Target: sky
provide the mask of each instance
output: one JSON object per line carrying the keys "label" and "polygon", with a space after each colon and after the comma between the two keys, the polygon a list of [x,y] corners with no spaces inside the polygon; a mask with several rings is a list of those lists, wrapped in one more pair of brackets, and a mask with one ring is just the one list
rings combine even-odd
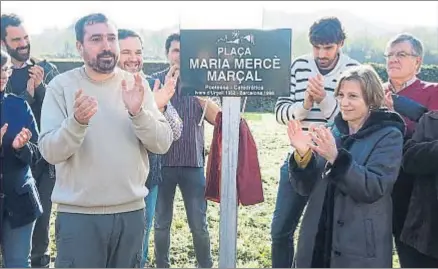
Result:
{"label": "sky", "polygon": [[15,12],[22,17],[30,34],[38,34],[47,28],[64,28],[72,24],[80,17],[92,12],[103,12],[114,21],[118,27],[139,28],[158,30],[179,24],[181,28],[202,28],[206,29],[217,28],[257,28],[261,27],[262,10],[281,10],[287,12],[309,13],[313,11],[330,9],[347,10],[352,13],[367,20],[405,26],[411,25],[424,26],[434,26],[438,28],[438,1],[311,1],[307,2],[301,1],[205,1],[201,2],[189,1],[53,1],[1,1],[1,13]]}

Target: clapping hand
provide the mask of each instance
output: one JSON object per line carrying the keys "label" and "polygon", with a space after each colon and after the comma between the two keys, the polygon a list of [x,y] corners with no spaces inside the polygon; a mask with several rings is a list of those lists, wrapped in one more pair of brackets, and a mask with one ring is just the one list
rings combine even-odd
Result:
{"label": "clapping hand", "polygon": [[156,102],[159,109],[161,109],[165,107],[168,103],[174,94],[179,74],[178,66],[174,65],[170,69],[166,76],[164,85],[160,90],[160,81],[157,79],[155,82],[153,90],[154,98]]}
{"label": "clapping hand", "polygon": [[390,110],[394,111],[394,107],[393,96],[392,98],[393,93],[390,91],[386,91],[385,93],[385,97],[384,102],[387,108]]}
{"label": "clapping hand", "polygon": [[29,94],[33,97],[35,93],[35,82],[34,77],[33,79],[32,77],[28,79],[27,83],[27,87],[26,89]]}
{"label": "clapping hand", "polygon": [[338,155],[338,151],[335,139],[331,131],[327,128],[323,126],[316,127],[312,127],[310,133],[313,143],[308,144],[312,150],[317,153],[329,162],[333,164],[336,159]]}
{"label": "clapping hand", "polygon": [[311,143],[311,137],[306,133],[302,130],[301,122],[298,120],[292,120],[288,122],[287,127],[287,131],[290,143],[291,146],[302,156],[304,156],[310,148],[309,144]]}
{"label": "clapping hand", "polygon": [[321,101],[325,98],[326,94],[326,92],[324,88],[324,78],[322,75],[318,74],[317,76],[312,78],[312,77],[308,79],[308,83],[306,91],[318,105]]}
{"label": "clapping hand", "polygon": [[44,74],[44,70],[41,66],[35,65],[29,68],[29,73],[30,79],[32,79],[34,83],[34,88],[36,88],[43,82]]}
{"label": "clapping hand", "polygon": [[135,74],[134,76],[135,80],[134,85],[128,89],[127,83],[126,80],[122,80],[122,96],[125,106],[130,114],[134,116],[138,114],[141,110],[144,99],[145,89],[143,82],[143,79],[140,74]]}
{"label": "clapping hand", "polygon": [[98,103],[96,98],[83,94],[83,90],[81,89],[75,93],[74,112],[74,116],[77,122],[81,123],[79,124],[87,125],[92,117],[95,115],[98,109]]}
{"label": "clapping hand", "polygon": [[32,134],[30,130],[26,128],[22,128],[22,130],[16,136],[12,143],[12,147],[16,150],[18,150],[24,147],[29,141],[32,136]]}

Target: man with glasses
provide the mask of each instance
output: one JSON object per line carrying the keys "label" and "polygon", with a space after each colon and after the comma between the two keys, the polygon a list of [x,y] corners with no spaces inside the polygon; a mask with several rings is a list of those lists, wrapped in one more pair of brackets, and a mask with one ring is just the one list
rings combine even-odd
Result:
{"label": "man with glasses", "polygon": [[[393,96],[403,96],[408,98],[425,107],[429,110],[438,110],[438,84],[422,81],[417,76],[421,69],[424,49],[421,41],[415,37],[409,34],[399,34],[389,41],[385,55],[387,59],[386,65],[388,76],[388,81],[385,85],[386,94],[386,105],[393,110],[395,106]],[[410,201],[414,178],[410,175],[404,172],[402,167],[397,181],[393,190],[393,232],[401,266],[402,268],[419,267],[427,267],[428,261],[431,258],[425,249],[419,246],[425,245],[417,239],[407,234],[401,237],[406,221],[406,224],[415,220],[406,218]],[[404,117],[407,124],[407,131],[406,140],[412,136],[416,123],[410,119]]]}

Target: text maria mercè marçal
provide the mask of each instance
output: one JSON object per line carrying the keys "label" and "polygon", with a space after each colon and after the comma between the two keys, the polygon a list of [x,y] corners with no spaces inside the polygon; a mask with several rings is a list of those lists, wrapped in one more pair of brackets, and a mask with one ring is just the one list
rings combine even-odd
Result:
{"label": "text maria merc\u00e8 mar\u00e7al", "polygon": [[[251,52],[250,48],[243,48],[243,47],[227,49],[223,47],[218,47],[217,52],[218,58],[201,59],[197,58],[191,58],[189,62],[190,69],[207,69],[207,81],[225,82],[228,81],[237,81],[241,83],[245,81],[261,82],[263,80],[258,72],[259,70],[280,69],[280,59],[275,56],[272,58],[246,58],[247,56],[251,56]],[[235,58],[230,61],[226,58],[221,58],[221,56],[236,56],[239,58]],[[232,90],[242,90],[233,88]],[[217,90],[222,90],[219,87]]]}

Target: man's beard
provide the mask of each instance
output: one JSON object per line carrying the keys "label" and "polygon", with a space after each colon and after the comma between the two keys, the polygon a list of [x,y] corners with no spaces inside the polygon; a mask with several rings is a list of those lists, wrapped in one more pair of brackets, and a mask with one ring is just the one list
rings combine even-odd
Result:
{"label": "man's beard", "polygon": [[[84,58],[86,59],[84,59],[87,63],[95,72],[103,74],[108,74],[114,71],[118,58],[115,54],[109,51],[105,51],[97,55],[95,59],[90,59],[87,54]],[[109,57],[111,59],[102,59],[105,57]]]}
{"label": "man's beard", "polygon": [[339,54],[338,52],[335,58],[330,60],[329,58],[318,58],[317,57],[316,62],[319,68],[324,70],[326,69],[333,68],[334,66],[333,64],[337,62],[339,58]]}
{"label": "man's beard", "polygon": [[327,58],[317,58],[317,63],[319,68],[324,69],[326,69],[330,67],[335,60],[331,60]]}
{"label": "man's beard", "polygon": [[[15,49],[14,49],[6,44],[5,43],[8,54],[12,57],[10,58],[12,58],[20,62],[26,62],[30,57],[30,44],[24,47],[18,47]],[[19,50],[24,50],[27,49],[27,52],[23,54],[24,53],[19,53]]]}

